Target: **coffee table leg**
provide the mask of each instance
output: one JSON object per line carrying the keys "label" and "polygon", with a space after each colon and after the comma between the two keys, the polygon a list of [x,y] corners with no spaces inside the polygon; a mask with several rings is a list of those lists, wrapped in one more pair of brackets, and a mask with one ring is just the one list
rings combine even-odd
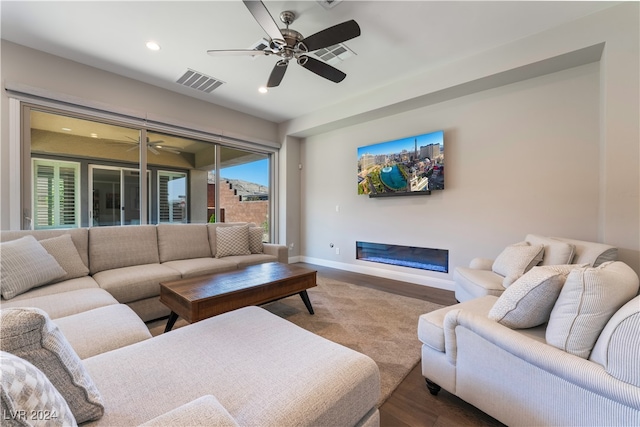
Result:
{"label": "coffee table leg", "polygon": [[309,298],[308,294],[306,290],[304,290],[299,293],[304,303],[310,314],[314,315],[314,311]]}
{"label": "coffee table leg", "polygon": [[169,332],[173,327],[178,317],[178,316],[175,312],[171,311],[164,332]]}

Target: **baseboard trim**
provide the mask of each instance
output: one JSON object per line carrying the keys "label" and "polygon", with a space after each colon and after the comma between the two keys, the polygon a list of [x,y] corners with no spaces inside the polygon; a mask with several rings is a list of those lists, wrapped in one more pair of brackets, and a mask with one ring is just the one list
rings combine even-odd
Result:
{"label": "baseboard trim", "polygon": [[401,281],[445,290],[454,291],[454,281],[415,274],[359,265],[343,263],[316,258],[303,256],[298,256],[289,258],[289,262],[304,262],[347,271],[374,276],[383,277],[388,279]]}

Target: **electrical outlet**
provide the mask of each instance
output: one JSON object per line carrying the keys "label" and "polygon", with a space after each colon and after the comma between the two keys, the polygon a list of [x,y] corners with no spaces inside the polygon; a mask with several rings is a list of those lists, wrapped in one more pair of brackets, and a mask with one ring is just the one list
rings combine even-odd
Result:
{"label": "electrical outlet", "polygon": [[337,246],[335,249],[337,255],[338,254],[339,255],[340,254],[340,250]]}

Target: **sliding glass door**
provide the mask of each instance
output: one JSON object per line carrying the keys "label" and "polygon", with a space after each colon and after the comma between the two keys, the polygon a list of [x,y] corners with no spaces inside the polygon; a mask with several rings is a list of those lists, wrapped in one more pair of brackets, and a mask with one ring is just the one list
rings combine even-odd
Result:
{"label": "sliding glass door", "polygon": [[269,155],[227,147],[220,147],[220,185],[218,190],[220,199],[220,210],[221,217],[219,222],[248,222],[264,228],[264,242],[269,240],[269,176]]}
{"label": "sliding glass door", "polygon": [[22,109],[26,132],[23,137],[22,190],[23,228],[66,228],[168,223],[251,222],[264,228],[265,242],[270,240],[270,188],[272,151],[251,150],[249,143],[181,128],[159,125],[163,132],[148,128],[146,122],[108,116],[94,119],[90,111],[84,116],[77,113],[69,114],[48,108],[24,105]]}
{"label": "sliding glass door", "polygon": [[140,186],[139,171],[132,169],[90,165],[90,191],[92,195],[92,207],[90,213],[92,220],[92,226],[133,225],[140,224]]}

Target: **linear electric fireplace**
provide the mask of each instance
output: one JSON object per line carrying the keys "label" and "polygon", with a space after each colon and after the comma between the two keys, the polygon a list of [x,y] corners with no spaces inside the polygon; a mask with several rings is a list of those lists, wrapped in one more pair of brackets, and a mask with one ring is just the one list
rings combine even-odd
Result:
{"label": "linear electric fireplace", "polygon": [[420,269],[448,273],[448,250],[414,247],[386,244],[356,241],[356,258],[360,260]]}

